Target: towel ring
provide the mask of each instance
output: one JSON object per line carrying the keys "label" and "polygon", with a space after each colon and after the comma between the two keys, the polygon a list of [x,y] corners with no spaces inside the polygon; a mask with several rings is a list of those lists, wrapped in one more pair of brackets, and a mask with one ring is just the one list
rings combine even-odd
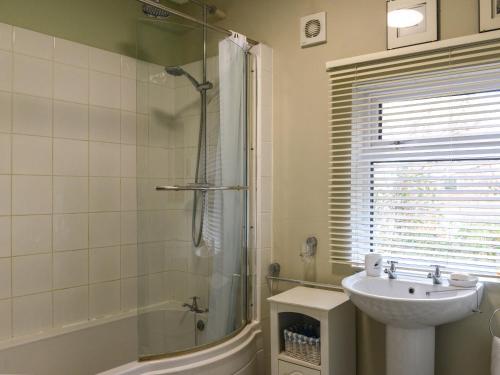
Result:
{"label": "towel ring", "polygon": [[496,313],[500,311],[500,308],[497,308],[492,314],[489,320],[489,330],[492,337],[496,337],[496,336],[493,331],[492,325],[493,321],[494,316],[495,318]]}

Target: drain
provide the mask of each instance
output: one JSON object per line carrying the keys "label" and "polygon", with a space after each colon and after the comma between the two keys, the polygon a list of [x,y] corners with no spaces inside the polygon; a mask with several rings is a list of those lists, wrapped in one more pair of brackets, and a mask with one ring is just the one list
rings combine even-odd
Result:
{"label": "drain", "polygon": [[408,291],[410,294],[414,294],[415,293],[415,289],[412,287],[411,286],[408,290]]}

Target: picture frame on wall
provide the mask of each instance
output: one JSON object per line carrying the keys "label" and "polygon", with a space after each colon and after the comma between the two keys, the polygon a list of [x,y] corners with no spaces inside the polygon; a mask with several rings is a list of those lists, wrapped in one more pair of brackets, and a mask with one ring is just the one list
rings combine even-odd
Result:
{"label": "picture frame on wall", "polygon": [[500,0],[479,0],[479,16],[480,32],[483,32],[500,29]]}
{"label": "picture frame on wall", "polygon": [[438,0],[389,0],[387,3],[387,13],[403,9],[409,9],[419,11],[423,16],[422,21],[416,25],[402,28],[392,27],[387,26],[387,49],[392,49],[419,44],[431,42],[438,40],[439,36],[438,17]]}

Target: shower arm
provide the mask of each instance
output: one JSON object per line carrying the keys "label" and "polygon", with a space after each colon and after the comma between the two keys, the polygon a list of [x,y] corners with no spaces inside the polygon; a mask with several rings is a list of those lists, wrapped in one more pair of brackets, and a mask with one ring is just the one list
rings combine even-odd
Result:
{"label": "shower arm", "polygon": [[[198,19],[180,11],[174,9],[155,2],[156,1],[150,0],[137,0],[137,1],[167,12],[206,27],[215,31],[217,31],[230,36],[233,34],[230,30],[204,22]],[[247,42],[252,45],[256,45],[260,43],[259,42],[249,38],[247,38]]]}

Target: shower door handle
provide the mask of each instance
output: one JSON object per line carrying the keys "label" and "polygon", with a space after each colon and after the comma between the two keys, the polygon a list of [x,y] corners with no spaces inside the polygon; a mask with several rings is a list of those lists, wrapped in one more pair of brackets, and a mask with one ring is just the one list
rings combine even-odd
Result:
{"label": "shower door handle", "polygon": [[200,191],[204,192],[211,191],[239,191],[248,190],[248,186],[242,186],[238,185],[232,186],[217,186],[201,184],[190,184],[192,185],[180,186],[156,186],[155,190],[160,191]]}

